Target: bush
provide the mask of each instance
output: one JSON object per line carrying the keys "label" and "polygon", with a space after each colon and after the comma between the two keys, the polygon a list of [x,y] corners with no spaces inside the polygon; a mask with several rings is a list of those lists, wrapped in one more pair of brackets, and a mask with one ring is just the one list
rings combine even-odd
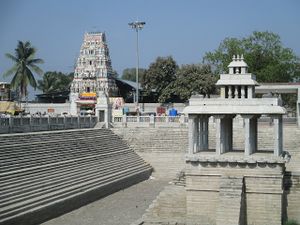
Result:
{"label": "bush", "polygon": [[293,220],[289,220],[285,222],[284,225],[299,225],[299,223],[297,221]]}

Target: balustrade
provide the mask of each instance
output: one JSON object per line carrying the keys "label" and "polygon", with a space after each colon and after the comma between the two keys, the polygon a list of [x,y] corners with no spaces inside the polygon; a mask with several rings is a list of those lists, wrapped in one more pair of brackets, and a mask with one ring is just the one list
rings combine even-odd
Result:
{"label": "balustrade", "polygon": [[83,128],[87,128],[94,127],[97,122],[97,117],[95,116],[55,116],[56,117],[50,116],[12,116],[8,117],[0,117],[0,133],[28,132],[33,131],[55,130],[60,129]]}
{"label": "balustrade", "polygon": [[184,115],[180,116],[150,116],[128,116],[125,115],[121,116],[117,116],[113,117],[113,123],[118,124],[136,124],[136,125],[140,123],[141,124],[169,124],[167,123],[174,124],[187,124],[187,119]]}

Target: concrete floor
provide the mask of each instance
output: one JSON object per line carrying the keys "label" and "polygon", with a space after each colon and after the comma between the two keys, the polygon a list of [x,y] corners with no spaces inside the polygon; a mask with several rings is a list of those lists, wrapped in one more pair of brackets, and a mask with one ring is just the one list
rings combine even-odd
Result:
{"label": "concrete floor", "polygon": [[163,180],[150,179],[120,191],[94,202],[75,210],[46,222],[42,225],[129,225],[142,217],[145,211],[159,193],[168,183],[167,181]]}

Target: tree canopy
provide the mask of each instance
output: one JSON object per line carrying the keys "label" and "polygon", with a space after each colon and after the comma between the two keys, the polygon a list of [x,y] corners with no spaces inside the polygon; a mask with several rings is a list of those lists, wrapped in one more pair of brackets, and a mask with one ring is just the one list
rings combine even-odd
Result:
{"label": "tree canopy", "polygon": [[217,76],[213,75],[212,74],[210,65],[193,64],[189,65],[185,65],[181,66],[181,68],[177,70],[176,75],[176,79],[167,86],[162,93],[159,98],[159,102],[164,102],[171,101],[175,99],[184,102],[188,100],[191,96],[191,95],[196,93],[206,95],[204,96],[209,96],[215,92],[216,88],[215,84],[217,80]]}
{"label": "tree canopy", "polygon": [[27,88],[29,84],[35,89],[37,85],[33,72],[39,75],[43,75],[43,71],[35,64],[43,63],[43,60],[38,58],[34,58],[36,51],[36,49],[32,46],[30,42],[26,41],[27,42],[18,41],[18,44],[14,54],[6,53],[6,57],[12,60],[14,63],[13,67],[11,68],[2,75],[5,77],[10,75],[14,75],[11,81],[11,87],[15,90],[19,90],[21,98],[28,95]]}
{"label": "tree canopy", "polygon": [[235,38],[227,38],[222,41],[217,49],[213,52],[207,52],[203,59],[203,63],[211,64],[216,74],[218,74],[227,71],[227,66],[231,61],[233,55],[240,54],[244,54],[245,62],[248,64],[250,72],[256,75],[258,82],[291,82],[300,79],[300,63],[299,59],[291,49],[284,47],[281,41],[280,36],[271,32],[261,32],[255,31],[249,36],[241,39]]}
{"label": "tree canopy", "polygon": [[160,96],[164,90],[169,84],[175,80],[175,75],[178,68],[178,66],[174,59],[170,56],[166,57],[158,57],[155,62],[151,63],[148,70],[145,73],[142,83],[144,90],[147,95],[150,95],[151,92],[154,91]]}
{"label": "tree canopy", "polygon": [[157,101],[162,103],[167,102],[184,102],[188,100],[193,93],[197,93],[202,94],[208,96],[216,91],[215,84],[217,80],[217,76],[213,75],[211,69],[210,65],[195,64],[187,65],[183,65],[179,67],[173,58],[169,56],[170,57],[158,57],[155,62],[150,65],[144,76],[143,85],[145,93],[149,96],[154,91],[157,97]]}
{"label": "tree canopy", "polygon": [[44,94],[45,93],[50,93],[55,92],[64,91],[68,90],[73,79],[73,73],[67,74],[65,74],[61,72],[55,72],[49,71],[45,73],[42,80],[38,80],[38,89],[42,90]]}
{"label": "tree canopy", "polygon": [[[128,68],[124,69],[122,74],[121,79],[127,80],[135,82],[136,80],[136,68]],[[146,71],[146,69],[141,68],[140,67],[138,71],[139,73],[139,82],[143,80],[144,75]]]}

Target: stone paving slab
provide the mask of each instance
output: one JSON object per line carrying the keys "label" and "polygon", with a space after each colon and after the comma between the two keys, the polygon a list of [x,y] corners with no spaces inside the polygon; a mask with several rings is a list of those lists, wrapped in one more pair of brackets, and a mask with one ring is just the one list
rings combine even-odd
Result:
{"label": "stone paving slab", "polygon": [[128,225],[141,218],[147,208],[168,183],[168,181],[164,180],[150,179],[110,195],[106,197],[61,216],[46,222],[42,225]]}

